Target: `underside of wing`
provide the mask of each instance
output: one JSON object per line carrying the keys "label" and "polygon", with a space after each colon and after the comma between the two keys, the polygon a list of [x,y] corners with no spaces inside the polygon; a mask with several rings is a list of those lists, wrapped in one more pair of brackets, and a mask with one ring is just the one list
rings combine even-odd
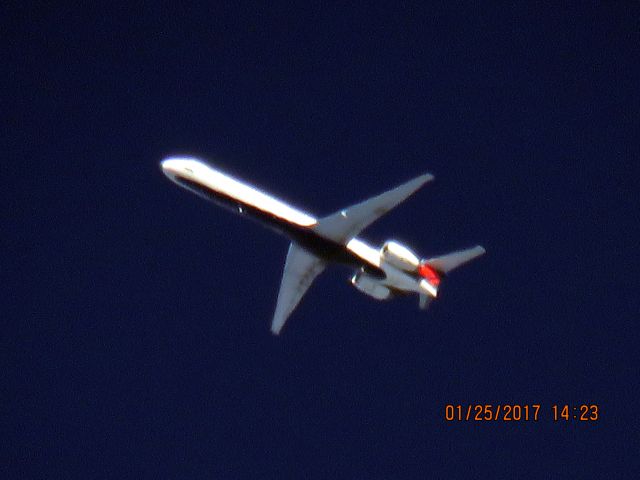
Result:
{"label": "underside of wing", "polygon": [[272,323],[271,330],[273,334],[278,335],[286,321],[314,280],[325,268],[325,262],[319,258],[308,252],[293,242],[289,248],[282,278],[275,312]]}
{"label": "underside of wing", "polygon": [[320,219],[314,229],[319,234],[324,237],[343,244],[357,235],[369,225],[399,204],[425,184],[435,178],[430,174],[424,174],[395,188],[328,216]]}

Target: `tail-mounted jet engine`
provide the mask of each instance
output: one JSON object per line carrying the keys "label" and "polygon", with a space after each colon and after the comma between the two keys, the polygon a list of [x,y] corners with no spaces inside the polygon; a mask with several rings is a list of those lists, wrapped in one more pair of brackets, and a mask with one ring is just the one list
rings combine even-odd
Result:
{"label": "tail-mounted jet engine", "polygon": [[420,260],[416,254],[403,245],[395,241],[391,240],[385,243],[380,251],[381,261],[406,272],[417,274],[419,279],[417,286],[419,287],[417,291],[421,294],[421,303],[422,309],[427,304],[423,297],[427,294],[432,297],[436,297],[438,288],[440,281],[440,272],[430,266],[426,260]]}
{"label": "tail-mounted jet engine", "polygon": [[386,300],[392,298],[392,293],[386,286],[382,285],[379,279],[360,270],[355,273],[351,279],[352,285],[362,292],[378,300]]}
{"label": "tail-mounted jet engine", "polygon": [[420,259],[409,249],[396,241],[390,240],[385,242],[380,251],[381,258],[384,262],[389,264],[404,271],[415,272],[420,265]]}

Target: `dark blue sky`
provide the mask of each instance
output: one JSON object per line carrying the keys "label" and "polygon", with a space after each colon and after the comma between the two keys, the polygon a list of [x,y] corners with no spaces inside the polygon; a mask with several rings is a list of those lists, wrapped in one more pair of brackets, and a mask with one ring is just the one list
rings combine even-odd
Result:
{"label": "dark blue sky", "polygon": [[[2,23],[2,205],[2,353],[2,478],[604,478],[638,478],[638,289],[639,33],[640,8],[633,2],[553,6],[519,2],[509,5],[361,5],[354,7],[233,6],[217,3],[153,4],[98,8],[19,4],[7,7]],[[318,279],[278,339],[268,332],[288,241],[179,190],[162,176],[158,161],[172,153],[197,154],[315,214],[325,215],[428,170],[437,180],[364,233],[369,241],[402,240],[425,257],[480,243],[489,253],[445,281],[440,298],[426,314],[417,309],[417,298],[378,303],[351,289],[346,269],[331,269]],[[539,422],[445,422],[445,404],[542,404]],[[599,422],[553,422],[551,405],[599,404]]]}

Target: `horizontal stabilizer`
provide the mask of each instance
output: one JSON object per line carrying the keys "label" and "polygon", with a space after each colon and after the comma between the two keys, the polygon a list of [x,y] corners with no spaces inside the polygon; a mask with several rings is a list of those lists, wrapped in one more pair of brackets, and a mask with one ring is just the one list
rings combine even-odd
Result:
{"label": "horizontal stabilizer", "polygon": [[315,232],[323,237],[340,243],[344,243],[353,238],[372,223],[399,204],[425,184],[435,178],[430,174],[423,174],[397,187],[371,198],[318,220],[318,224],[314,228]]}
{"label": "horizontal stabilizer", "polygon": [[485,249],[481,246],[476,246],[471,248],[454,252],[426,260],[423,262],[440,272],[445,274],[485,253]]}
{"label": "horizontal stabilizer", "polygon": [[426,310],[429,306],[433,299],[433,298],[434,297],[423,294],[419,294],[419,308],[422,310]]}

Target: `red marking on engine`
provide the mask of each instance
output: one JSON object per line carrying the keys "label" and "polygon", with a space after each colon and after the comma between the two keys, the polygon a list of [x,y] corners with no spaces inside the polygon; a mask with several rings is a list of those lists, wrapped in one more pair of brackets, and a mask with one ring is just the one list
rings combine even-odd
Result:
{"label": "red marking on engine", "polygon": [[437,287],[440,283],[441,280],[437,272],[430,267],[430,266],[425,263],[419,265],[418,270],[419,275],[425,279],[432,285]]}

